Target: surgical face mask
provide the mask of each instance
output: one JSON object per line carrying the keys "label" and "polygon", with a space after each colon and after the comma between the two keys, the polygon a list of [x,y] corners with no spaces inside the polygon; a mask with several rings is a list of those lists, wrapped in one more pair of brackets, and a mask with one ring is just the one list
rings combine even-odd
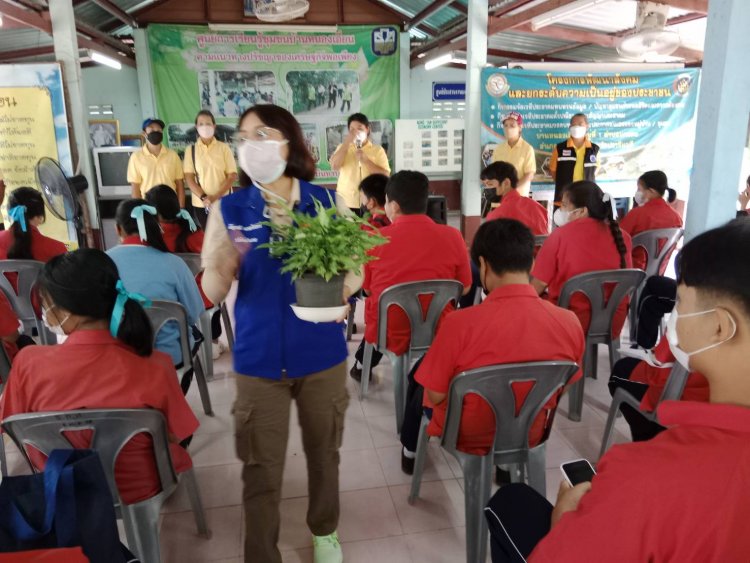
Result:
{"label": "surgical face mask", "polygon": [[158,145],[162,143],[163,137],[163,132],[159,131],[150,131],[146,136],[149,143],[153,145]]}
{"label": "surgical face mask", "polygon": [[733,317],[729,315],[733,328],[732,334],[724,341],[712,344],[691,352],[684,351],[679,345],[679,341],[677,333],[677,323],[679,319],[701,316],[716,311],[715,309],[680,315],[675,307],[667,321],[667,337],[670,350],[678,363],[680,363],[685,369],[690,370],[689,361],[690,357],[719,346],[732,339],[736,335],[737,326]]}
{"label": "surgical face mask", "polygon": [[647,201],[645,194],[640,190],[637,190],[634,197],[634,201],[636,202],[638,206],[640,206],[644,205]]}
{"label": "surgical face mask", "polygon": [[55,335],[64,336],[66,335],[62,325],[69,319],[71,315],[69,314],[57,325],[50,325],[48,319],[47,312],[52,310],[55,306],[54,305],[46,309],[43,309],[42,314],[42,321],[46,328]]}
{"label": "surgical face mask", "polygon": [[561,208],[557,208],[553,215],[553,221],[556,226],[561,227],[569,223],[570,221],[570,216],[571,212],[567,210]]}
{"label": "surgical face mask", "polygon": [[287,166],[287,162],[281,155],[281,147],[289,142],[285,140],[281,141],[271,140],[260,141],[250,140],[244,140],[238,148],[238,158],[241,169],[254,181],[263,184],[268,184],[274,182],[282,176]]}
{"label": "surgical face mask", "polygon": [[585,137],[587,130],[588,129],[584,126],[577,125],[579,126],[570,126],[569,131],[570,136],[575,139],[579,139]]}
{"label": "surgical face mask", "polygon": [[212,125],[204,125],[196,127],[200,137],[204,139],[209,139],[213,137],[215,133],[215,127]]}

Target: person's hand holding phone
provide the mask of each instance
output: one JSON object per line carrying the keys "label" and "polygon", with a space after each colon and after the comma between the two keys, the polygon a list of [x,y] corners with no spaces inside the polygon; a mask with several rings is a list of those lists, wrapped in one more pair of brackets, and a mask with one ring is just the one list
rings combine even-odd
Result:
{"label": "person's hand holding phone", "polygon": [[738,198],[740,205],[740,210],[745,211],[750,200],[750,188],[744,190],[740,193]]}
{"label": "person's hand holding phone", "polygon": [[556,503],[551,516],[551,526],[553,529],[560,519],[565,513],[577,510],[579,504],[584,495],[588,493],[591,489],[591,482],[587,481],[579,484],[573,487],[567,481],[563,480],[560,484]]}

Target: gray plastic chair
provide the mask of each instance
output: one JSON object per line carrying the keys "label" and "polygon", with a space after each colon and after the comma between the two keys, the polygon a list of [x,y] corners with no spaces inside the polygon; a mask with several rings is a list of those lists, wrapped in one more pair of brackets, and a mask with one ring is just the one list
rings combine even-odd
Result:
{"label": "gray plastic chair", "polygon": [[[47,456],[53,449],[71,449],[71,444],[64,436],[65,431],[93,430],[90,448],[98,452],[111,491],[115,507],[123,521],[129,548],[145,563],[157,563],[161,562],[159,536],[159,518],[161,507],[178,486],[178,478],[173,465],[168,444],[167,426],[163,415],[160,411],[151,409],[87,409],[81,410],[13,415],[2,422],[3,430],[9,434],[24,456],[32,471],[37,471],[28,456],[26,446],[32,446]],[[133,504],[124,504],[120,498],[115,479],[115,463],[123,447],[135,436],[142,433],[148,433],[153,440],[155,461],[162,491],[146,500]],[[210,536],[195,475],[192,468],[179,475],[185,482],[199,533],[206,538]]]}
{"label": "gray plastic chair", "polygon": [[[490,498],[493,466],[500,464],[511,464],[521,467],[521,477],[527,473],[529,485],[546,497],[546,480],[545,445],[552,427],[554,412],[550,415],[543,440],[535,448],[529,448],[528,438],[531,426],[544,406],[569,380],[579,368],[574,362],[550,361],[499,365],[490,366],[461,373],[452,380],[449,391],[444,430],[441,440],[443,449],[453,455],[462,467],[464,479],[467,563],[482,563],[486,560],[487,526],[482,510]],[[495,415],[495,438],[492,452],[484,456],[468,454],[456,449],[465,396],[472,393],[480,396],[489,404]],[[427,455],[428,437],[426,431],[428,420],[426,416],[422,419],[409,501],[412,505],[419,495],[424,464]],[[516,416],[516,399],[511,385],[519,382],[534,382],[533,386]]]}
{"label": "gray plastic chair", "polygon": [[[659,275],[664,265],[682,237],[685,231],[681,228],[652,229],[640,233],[632,237],[632,248],[643,248],[647,256],[646,271],[646,278]],[[637,342],[637,333],[640,299],[646,280],[644,281],[634,294],[633,303],[629,312],[630,338],[631,342]],[[664,245],[659,248],[660,241]]]}
{"label": "gray plastic chair", "polygon": [[[222,303],[202,312],[199,318],[200,329],[204,336],[204,341],[201,345],[200,351],[203,364],[208,379],[213,378],[214,372],[213,362],[211,318],[217,309],[220,311],[230,351],[233,351],[234,345],[234,340],[232,324],[225,304]],[[201,259],[200,254],[194,253],[176,253],[186,264],[195,278],[203,269],[201,263]]]}
{"label": "gray plastic chair", "polygon": [[182,367],[176,370],[178,377],[182,377],[189,369],[193,369],[205,414],[213,416],[213,412],[205,375],[200,358],[192,356],[189,337],[189,326],[186,311],[180,303],[168,301],[158,301],[152,301],[152,306],[144,309],[150,320],[154,333],[154,341],[156,341],[156,336],[167,322],[175,322],[179,328],[182,359]]}
{"label": "gray plastic chair", "polygon": [[535,248],[537,248],[542,247],[544,243],[550,235],[534,235],[535,243]]}
{"label": "gray plastic chair", "polygon": [[[378,330],[377,349],[389,356],[393,368],[394,396],[396,411],[397,431],[400,432],[404,414],[408,372],[410,368],[412,352],[425,352],[432,343],[440,316],[447,305],[452,302],[456,305],[463,292],[463,285],[455,280],[426,280],[399,284],[388,288],[381,294],[378,304]],[[388,310],[391,306],[401,308],[407,315],[411,329],[411,337],[408,351],[401,357],[386,351]],[[360,390],[360,401],[366,395],[369,385],[369,376],[371,372],[372,356],[375,345],[366,342],[364,351],[363,366]],[[426,316],[424,313],[419,299],[420,295],[433,295]]]}
{"label": "gray plastic chair", "polygon": [[[640,286],[646,275],[644,271],[637,269],[616,269],[591,272],[572,277],[563,286],[558,302],[559,307],[568,308],[573,294],[582,292],[587,298],[591,307],[591,319],[586,338],[583,366],[584,376],[569,391],[569,408],[568,419],[575,421],[581,421],[584,393],[584,385],[586,377],[597,377],[597,344],[607,344],[609,348],[610,369],[618,359],[617,350],[620,346],[620,339],[613,336],[611,329],[615,313],[620,303]],[[605,288],[608,284],[614,287],[608,301],[605,297]]]}
{"label": "gray plastic chair", "polygon": [[[636,398],[623,388],[618,388],[615,392],[609,412],[602,441],[600,453],[600,458],[605,454],[606,450],[610,447],[615,423],[620,407],[623,403],[629,405],[635,409],[646,419],[652,422],[658,422],[657,417],[656,408],[652,411],[643,411],[640,405],[642,401]],[[680,400],[689,376],[689,372],[680,364],[675,362],[671,370],[667,381],[657,402],[657,407],[662,401],[673,400]]]}
{"label": "gray plastic chair", "polygon": [[[11,365],[10,360],[1,342],[0,343],[0,396],[9,376]],[[0,436],[0,475],[4,476],[7,475],[7,463],[5,454],[4,441],[3,436]]]}
{"label": "gray plastic chair", "polygon": [[[42,344],[48,345],[57,344],[56,336],[48,330],[37,316],[32,304],[32,294],[40,273],[44,266],[43,262],[31,260],[0,260],[0,289],[5,295],[16,314],[23,325],[25,334],[31,336],[32,329],[36,329]],[[18,292],[16,292],[4,274],[17,274],[17,284]]]}

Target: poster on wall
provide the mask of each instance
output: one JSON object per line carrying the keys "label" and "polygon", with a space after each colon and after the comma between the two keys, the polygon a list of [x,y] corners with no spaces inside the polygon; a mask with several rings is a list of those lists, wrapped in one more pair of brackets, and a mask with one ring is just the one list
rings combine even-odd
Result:
{"label": "poster on wall", "polygon": [[589,117],[589,138],[600,147],[600,161],[597,173],[597,184],[617,197],[631,197],[636,189],[636,180],[644,172],[655,169],[664,170],[672,186],[683,199],[688,194],[695,134],[695,116],[698,93],[699,69],[605,73],[577,73],[489,68],[482,72],[482,126],[481,136],[483,165],[490,162],[495,145],[503,141],[502,119],[509,111],[518,111],[523,117],[523,137],[536,150],[537,172],[532,184],[534,192],[554,189],[548,163],[556,144],[567,140],[570,116],[581,111]]}
{"label": "poster on wall", "polygon": [[286,107],[301,124],[306,144],[317,163],[317,181],[335,182],[336,174],[331,168],[328,159],[346,134],[346,120],[351,113],[364,112],[372,122],[373,142],[383,145],[392,160],[393,152],[393,124],[399,115],[399,77],[398,34],[396,28],[377,26],[341,26],[335,31],[294,32],[214,31],[206,27],[167,25],[153,25],[147,28],[158,114],[167,124],[167,141],[179,153],[197,138],[193,120],[200,109],[208,109],[216,116],[220,138],[230,139],[241,113],[256,104],[270,103]]}
{"label": "poster on wall", "polygon": [[457,173],[461,172],[463,159],[463,138],[465,122],[461,119],[426,119],[404,120],[398,119],[396,123],[396,154],[395,171],[406,170],[418,170],[426,174]]}
{"label": "poster on wall", "polygon": [[[0,167],[6,186],[6,200],[2,206],[4,220],[7,225],[7,194],[17,187],[26,186],[38,188],[35,175],[35,165],[40,158],[49,157],[59,161],[65,173],[71,175],[73,170],[65,108],[61,70],[59,64],[28,64],[24,65],[0,65]],[[64,243],[71,249],[77,247],[77,237],[73,225],[57,218],[48,211],[46,220],[40,227],[41,232]]]}

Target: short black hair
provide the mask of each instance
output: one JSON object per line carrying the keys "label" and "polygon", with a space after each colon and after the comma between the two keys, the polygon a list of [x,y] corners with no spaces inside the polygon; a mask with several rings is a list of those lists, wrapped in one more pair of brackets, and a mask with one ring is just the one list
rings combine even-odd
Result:
{"label": "short black hair", "polygon": [[360,182],[359,188],[368,199],[372,198],[376,200],[377,204],[382,208],[385,204],[386,186],[389,180],[388,176],[381,174],[371,174]]}
{"label": "short black hair", "polygon": [[495,161],[481,171],[480,180],[496,180],[501,183],[506,179],[509,179],[512,188],[516,188],[518,184],[518,173],[514,165],[508,162],[502,161]]}
{"label": "short black hair", "polygon": [[350,127],[352,122],[356,121],[361,123],[368,127],[370,126],[369,120],[365,114],[361,113],[354,113],[348,117],[347,124],[347,128]]}
{"label": "short black hair", "polygon": [[471,249],[471,257],[475,264],[479,264],[479,258],[483,257],[488,266],[495,274],[500,275],[510,272],[517,272],[530,273],[534,259],[535,239],[530,229],[520,222],[514,219],[501,218],[484,223],[476,233]]}
{"label": "short black hair", "polygon": [[662,196],[668,192],[668,202],[675,202],[677,194],[675,190],[669,187],[667,175],[663,171],[657,170],[653,170],[643,173],[638,179],[644,186],[647,189],[654,190]]}
{"label": "short black hair", "polygon": [[423,173],[416,171],[403,170],[391,176],[386,186],[386,195],[388,200],[397,202],[401,208],[401,212],[406,215],[419,214],[426,214],[427,210],[429,191],[429,180]]}
{"label": "short black hair", "polygon": [[705,232],[692,239],[683,247],[676,260],[677,281],[700,292],[730,299],[743,306],[746,314],[750,314],[750,264],[746,259],[747,250],[750,246],[750,222],[743,217],[732,221],[725,225]]}
{"label": "short black hair", "polygon": [[199,118],[202,116],[210,118],[213,124],[215,125],[216,121],[214,116],[211,111],[207,110],[203,110],[199,111],[195,119],[195,125],[197,125]]}

